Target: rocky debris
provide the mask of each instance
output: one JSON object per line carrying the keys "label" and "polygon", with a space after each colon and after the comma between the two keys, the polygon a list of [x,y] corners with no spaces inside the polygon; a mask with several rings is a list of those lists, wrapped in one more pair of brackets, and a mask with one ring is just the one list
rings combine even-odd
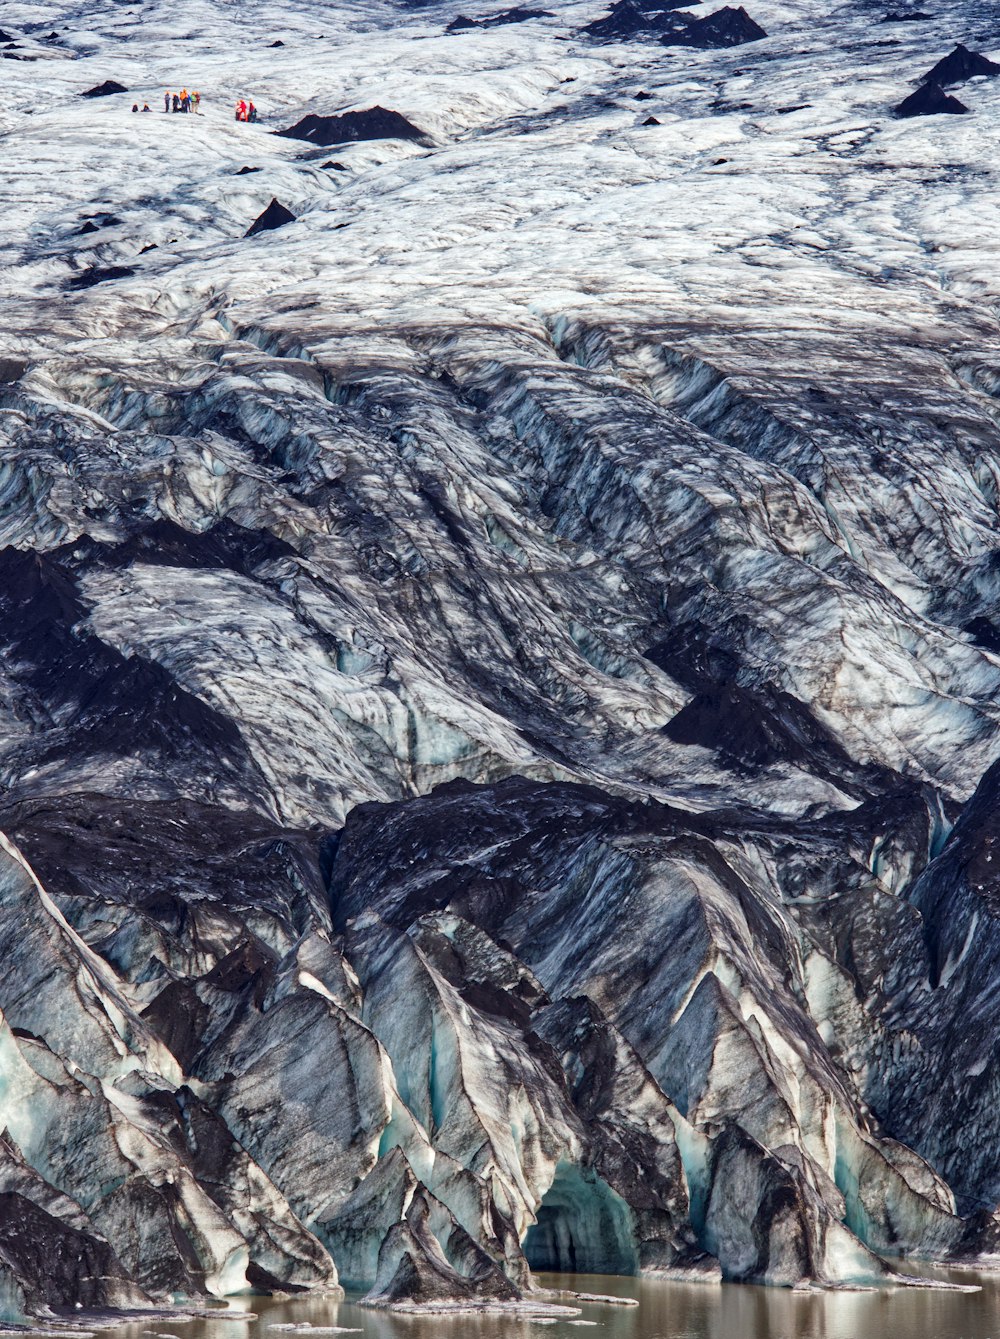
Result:
{"label": "rocky debris", "polygon": [[114,214],[99,214],[87,219],[76,231],[76,235],[87,235],[108,227],[121,225],[122,220]]}
{"label": "rocky debris", "polygon": [[903,118],[944,114],[966,114],[971,110],[955,97],[946,93],[939,83],[923,83],[921,87],[907,97],[895,108],[895,116]]}
{"label": "rocky debris", "polygon": [[273,199],[252,224],[243,236],[248,237],[256,235],[262,232],[278,229],[296,220],[296,216],[276,199]]}
{"label": "rocky debris", "polygon": [[129,277],[136,273],[132,267],[116,265],[110,266],[96,266],[90,267],[73,276],[68,283],[68,288],[76,290],[91,288],[99,284]]}
{"label": "rocky debris", "polygon": [[253,167],[244,165],[237,171],[235,175],[245,175],[259,172],[263,169],[259,166]]}
{"label": "rocky debris", "polygon": [[673,26],[672,12],[682,8],[686,0],[615,0],[608,14],[586,26],[583,31],[592,37],[610,40],[626,40],[634,36],[643,36],[661,32]]}
{"label": "rocky debris", "polygon": [[765,30],[753,20],[742,6],[735,8],[727,6],[703,17],[691,19],[685,23],[665,32],[660,39],[664,45],[682,45],[706,49],[731,47],[761,40],[767,36]]}
{"label": "rocky debris", "polygon": [[1000,73],[1000,65],[977,52],[972,52],[962,44],[958,44],[951,53],[940,60],[920,79],[922,83],[932,83],[944,87],[955,85],[979,76],[994,77]]}
{"label": "rocky debris", "polygon": [[808,761],[811,766],[846,780],[843,774],[851,768],[850,759],[805,706],[779,690],[745,690],[732,681],[715,687],[703,687],[663,729],[664,734],[679,743],[717,750],[734,764],[750,767],[767,766],[781,760],[792,763]]}
{"label": "rocky debris", "polygon": [[123,85],[113,80],[107,80],[80,94],[80,96],[88,98],[94,98],[114,95],[128,92],[129,90]]}
{"label": "rocky debris", "polygon": [[660,120],[653,116],[648,116],[642,123],[643,126],[656,126],[662,124]]}
{"label": "rocky debris", "polygon": [[445,32],[453,32],[479,28],[489,28],[524,22],[534,19],[553,17],[550,11],[515,6],[510,9],[479,19],[471,19],[464,15],[459,15],[446,26]]}
{"label": "rocky debris", "polygon": [[284,137],[303,140],[316,145],[329,146],[357,141],[384,139],[400,139],[426,143],[427,136],[400,113],[378,106],[366,110],[333,115],[308,114],[293,126],[275,133]]}
{"label": "rocky debris", "polygon": [[1000,654],[1000,629],[993,620],[983,615],[978,615],[966,623],[963,630],[972,638],[975,644],[989,651],[993,654]]}
{"label": "rocky debris", "polygon": [[933,20],[933,15],[920,11],[912,11],[902,12],[890,11],[883,16],[881,22],[886,23],[911,22],[926,22]]}
{"label": "rocky debris", "polygon": [[608,14],[587,26],[584,31],[591,36],[608,40],[625,40],[631,37],[656,36],[664,45],[683,45],[707,49],[735,46],[759,40],[768,35],[749,15],[743,7],[737,9],[727,6],[701,18],[681,10],[682,0],[677,3],[650,3],[646,0],[618,0]]}

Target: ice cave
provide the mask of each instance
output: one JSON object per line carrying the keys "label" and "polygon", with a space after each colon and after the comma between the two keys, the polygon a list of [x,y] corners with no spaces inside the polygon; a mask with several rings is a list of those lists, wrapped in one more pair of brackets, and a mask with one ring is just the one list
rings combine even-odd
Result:
{"label": "ice cave", "polygon": [[563,1162],[557,1166],[555,1177],[537,1212],[537,1220],[528,1230],[522,1246],[532,1271],[607,1274],[634,1274],[638,1267],[633,1214],[626,1202],[592,1171]]}

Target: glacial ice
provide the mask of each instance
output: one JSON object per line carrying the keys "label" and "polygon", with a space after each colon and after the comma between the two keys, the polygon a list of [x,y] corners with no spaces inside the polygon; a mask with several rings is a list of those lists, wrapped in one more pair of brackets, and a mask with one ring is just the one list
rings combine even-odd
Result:
{"label": "glacial ice", "polygon": [[[985,30],[977,0],[947,0],[879,45],[865,5],[753,4],[759,39],[732,51],[659,46],[675,10],[568,0],[521,23],[490,10],[457,27],[457,6],[177,6],[11,0],[3,21],[30,48],[0,110],[8,177],[0,253],[5,342],[0,359],[0,1011],[0,1318],[52,1321],[63,1305],[138,1307],[236,1292],[365,1286],[375,1304],[591,1323],[537,1294],[531,1266],[855,1287],[900,1277],[881,1257],[1000,1257],[995,899],[1000,617],[996,557],[998,452],[993,83],[960,86],[970,116],[893,118],[912,79]],[[177,81],[177,27],[206,89],[202,117],[132,117],[126,106]],[[243,239],[272,198],[285,202],[296,225]],[[227,103],[254,86],[266,122],[235,125]],[[116,73],[132,92],[77,98]],[[318,141],[336,136],[336,173]]]}

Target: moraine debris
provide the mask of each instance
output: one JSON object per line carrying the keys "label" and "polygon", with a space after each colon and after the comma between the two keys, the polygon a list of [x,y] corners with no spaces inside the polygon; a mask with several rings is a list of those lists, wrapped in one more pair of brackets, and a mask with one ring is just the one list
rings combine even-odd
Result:
{"label": "moraine debris", "polygon": [[253,223],[243,236],[250,237],[266,231],[273,231],[297,220],[296,216],[274,197],[271,202]]}
{"label": "moraine debris", "polygon": [[939,83],[930,82],[924,84],[900,103],[895,109],[895,115],[902,119],[943,114],[967,114],[970,109],[957,98],[946,93]]}

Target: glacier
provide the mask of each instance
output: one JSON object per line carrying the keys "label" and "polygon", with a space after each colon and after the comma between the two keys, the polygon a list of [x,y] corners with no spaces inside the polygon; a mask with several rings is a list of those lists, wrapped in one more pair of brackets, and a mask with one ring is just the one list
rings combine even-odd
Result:
{"label": "glacier", "polygon": [[[804,1288],[912,1283],[906,1259],[973,1263],[1000,1259],[999,1065],[1000,879],[1000,312],[995,261],[997,89],[995,15],[982,0],[940,0],[929,17],[864,0],[755,0],[741,19],[708,4],[560,0],[539,11],[440,0],[244,1],[9,0],[2,9],[4,205],[0,228],[0,1316],[6,1322],[196,1305],[240,1293],[363,1290],[373,1307],[570,1315],[534,1272],[631,1273]],[[939,77],[969,115],[894,115]],[[200,88],[201,115],[164,115],[163,89]],[[235,123],[232,103],[250,95],[261,123]],[[282,227],[253,231],[273,201]]]}

